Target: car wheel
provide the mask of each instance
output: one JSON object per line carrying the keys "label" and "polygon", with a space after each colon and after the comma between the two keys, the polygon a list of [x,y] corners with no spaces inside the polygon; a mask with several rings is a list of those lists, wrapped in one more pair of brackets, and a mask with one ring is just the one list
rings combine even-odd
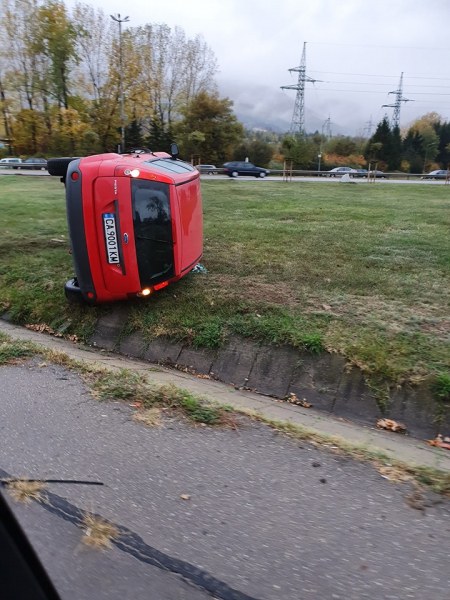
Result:
{"label": "car wheel", "polygon": [[236,171],[232,171],[231,176],[232,177],[238,177],[239,173]]}
{"label": "car wheel", "polygon": [[64,157],[62,158],[55,158],[49,159],[47,165],[47,169],[50,175],[64,177],[66,176],[68,167],[71,162],[77,158],[71,157]]}
{"label": "car wheel", "polygon": [[74,278],[66,282],[64,289],[66,298],[70,304],[83,304],[84,300],[78,282],[76,278]]}
{"label": "car wheel", "polygon": [[266,177],[266,173],[264,172],[260,172],[259,177],[262,178]]}

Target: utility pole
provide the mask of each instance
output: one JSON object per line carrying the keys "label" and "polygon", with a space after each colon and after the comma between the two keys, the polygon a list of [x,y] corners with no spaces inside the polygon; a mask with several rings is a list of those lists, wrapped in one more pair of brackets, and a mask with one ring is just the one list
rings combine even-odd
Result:
{"label": "utility pole", "polygon": [[125,122],[124,105],[123,82],[123,71],[122,48],[122,23],[130,21],[128,16],[121,18],[120,14],[116,15],[110,15],[112,19],[118,23],[119,29],[119,83],[120,105],[121,136],[121,144],[119,149],[119,153],[125,151]]}
{"label": "utility pole", "polygon": [[391,121],[394,128],[399,127],[400,123],[400,111],[402,102],[407,102],[412,101],[408,99],[403,97],[403,71],[401,74],[399,85],[397,89],[388,93],[390,94],[394,94],[396,97],[395,103],[388,105],[381,105],[384,107],[394,108],[393,116]]}
{"label": "utility pole", "polygon": [[297,91],[294,108],[290,131],[291,134],[301,136],[305,135],[304,101],[305,99],[305,83],[313,83],[320,80],[316,80],[306,75],[306,42],[304,42],[300,66],[289,69],[289,72],[298,72],[298,80],[296,85],[281,86],[281,89],[288,89]]}

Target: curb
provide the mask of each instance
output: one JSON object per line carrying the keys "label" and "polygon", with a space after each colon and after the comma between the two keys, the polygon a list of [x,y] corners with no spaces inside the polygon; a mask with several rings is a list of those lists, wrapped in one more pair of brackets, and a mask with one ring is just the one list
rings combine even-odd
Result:
{"label": "curb", "polygon": [[0,320],[0,330],[14,339],[31,341],[46,348],[63,352],[73,359],[93,363],[112,369],[130,369],[143,374],[151,381],[157,384],[166,384],[171,383],[210,400],[231,406],[242,411],[252,411],[267,419],[292,424],[326,436],[342,438],[348,443],[360,446],[375,452],[380,451],[394,460],[398,460],[411,465],[434,468],[450,472],[450,455],[448,451],[432,447],[423,442],[408,436],[390,433],[354,423],[320,411],[313,408],[308,409],[264,397],[253,392],[236,388],[228,384],[210,379],[199,378],[189,373],[171,369],[139,360],[124,357],[107,351],[79,345],[66,340],[31,331],[4,321]]}

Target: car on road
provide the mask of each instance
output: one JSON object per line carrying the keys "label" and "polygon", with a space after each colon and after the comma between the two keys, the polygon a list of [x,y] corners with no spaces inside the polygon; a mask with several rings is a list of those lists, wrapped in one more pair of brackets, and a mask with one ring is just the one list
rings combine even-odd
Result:
{"label": "car on road", "polygon": [[357,173],[357,170],[349,167],[336,167],[325,173],[327,177],[340,177],[348,173],[351,177]]}
{"label": "car on road", "polygon": [[355,173],[354,172],[353,177],[369,177],[367,176],[378,178],[386,178],[386,174],[382,171],[378,170],[371,170],[370,172],[366,169],[357,169]]}
{"label": "car on road", "polygon": [[11,157],[7,157],[9,158],[4,158],[0,160],[0,167],[17,169],[19,165],[20,163],[21,165],[22,161],[20,158]]}
{"label": "car on road", "polygon": [[421,179],[445,179],[449,176],[447,170],[434,170],[429,173],[421,177]]}
{"label": "car on road", "polygon": [[236,177],[240,175],[245,176],[251,176],[263,178],[271,172],[267,169],[256,166],[250,162],[244,161],[233,161],[223,164],[224,173],[230,177]]}
{"label": "car on road", "polygon": [[197,170],[199,170],[201,174],[216,175],[218,172],[216,165],[200,164],[196,166]]}
{"label": "car on road", "polygon": [[31,157],[21,162],[17,168],[19,169],[46,170],[47,168],[47,160],[43,158]]}

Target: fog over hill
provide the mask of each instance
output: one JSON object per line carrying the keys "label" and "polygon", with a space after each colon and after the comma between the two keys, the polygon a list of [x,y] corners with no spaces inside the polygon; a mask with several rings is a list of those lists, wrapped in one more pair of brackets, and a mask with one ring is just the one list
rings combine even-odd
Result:
{"label": "fog over hill", "polygon": [[[279,133],[284,133],[289,131],[294,107],[296,91],[283,91],[264,84],[244,84],[229,80],[219,80],[219,94],[233,101],[233,109],[238,119],[248,129],[257,128],[269,130]],[[338,112],[347,116],[338,123],[331,119],[331,127],[332,135],[361,135],[365,127],[364,118],[355,116],[359,113],[359,106],[340,101],[334,101],[331,105],[317,100],[314,96],[314,90],[307,90],[305,97],[305,125],[307,133],[321,132],[324,124],[329,115]]]}

